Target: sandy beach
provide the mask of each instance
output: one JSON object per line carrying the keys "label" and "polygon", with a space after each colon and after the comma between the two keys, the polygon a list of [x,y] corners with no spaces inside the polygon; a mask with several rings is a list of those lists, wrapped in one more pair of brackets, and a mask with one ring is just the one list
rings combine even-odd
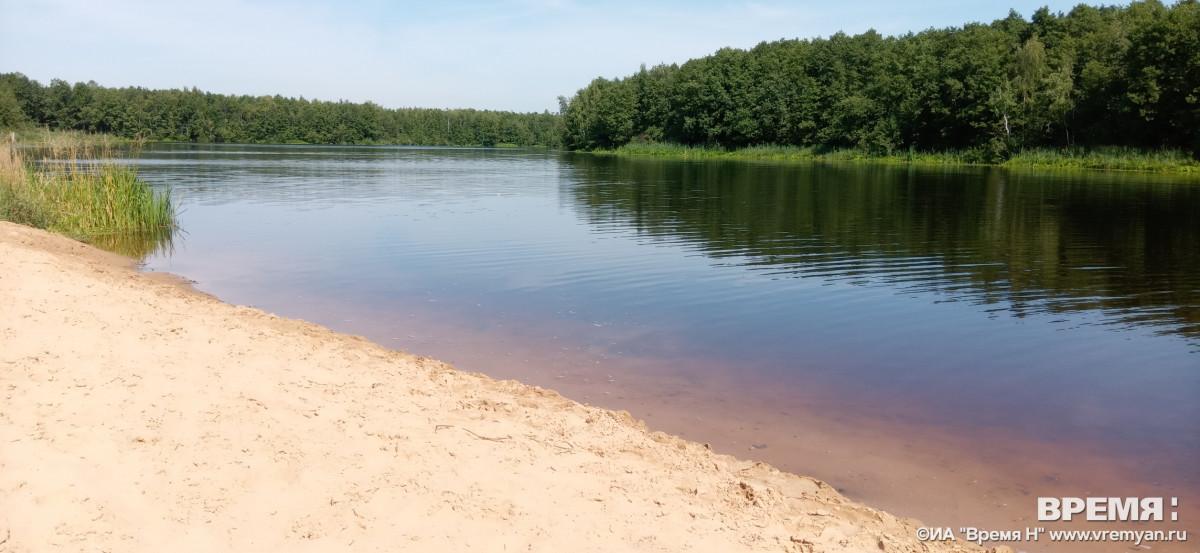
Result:
{"label": "sandy beach", "polygon": [[53,234],[0,222],[0,482],[0,551],[804,551],[978,551],[972,544],[917,541],[919,523],[852,502],[823,482],[712,452],[707,446],[653,431],[627,414],[580,404],[549,390],[470,373],[307,323],[224,303],[168,277],[136,273],[132,261]]}

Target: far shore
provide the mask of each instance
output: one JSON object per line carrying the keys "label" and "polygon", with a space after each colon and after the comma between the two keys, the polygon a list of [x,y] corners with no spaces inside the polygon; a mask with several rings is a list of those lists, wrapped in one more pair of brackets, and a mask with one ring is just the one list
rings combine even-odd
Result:
{"label": "far shore", "polygon": [[[577,152],[587,154],[674,159],[710,159],[782,162],[815,162],[957,167],[999,167],[1028,170],[1109,171],[1155,173],[1185,178],[1200,178],[1200,161],[1185,152],[1173,150],[1141,150],[1117,147],[1049,149],[1037,149],[1011,153],[992,159],[989,153],[978,150],[948,151],[911,151],[873,152],[854,148],[836,149],[808,147],[764,145],[735,148],[678,145],[669,143],[634,141],[617,148]],[[151,143],[172,144],[199,144],[203,143],[125,138],[110,134],[27,129],[11,132],[14,143],[21,148],[38,148],[57,141],[137,149]],[[337,146],[408,147],[525,148],[542,149],[546,148],[505,143],[488,146],[478,144],[450,146],[402,144],[369,143]],[[288,143],[253,143],[259,145],[310,146],[318,147],[331,145],[296,141]]]}
{"label": "far shore", "polygon": [[1125,148],[1063,149],[1039,149],[1002,154],[978,150],[924,152],[916,151],[873,152],[853,148],[841,149],[767,145],[732,148],[681,145],[665,143],[635,141],[615,149],[593,151],[598,154],[675,159],[721,159],[751,161],[865,163],[955,167],[986,166],[1020,169],[1055,170],[1124,171],[1200,176],[1200,162],[1185,152],[1171,150],[1145,151]]}

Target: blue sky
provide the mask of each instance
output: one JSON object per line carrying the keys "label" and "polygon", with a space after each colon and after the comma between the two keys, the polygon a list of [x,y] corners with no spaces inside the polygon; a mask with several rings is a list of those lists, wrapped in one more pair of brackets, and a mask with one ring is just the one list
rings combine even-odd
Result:
{"label": "blue sky", "polygon": [[572,0],[433,1],[243,0],[166,1],[160,0],[0,0],[0,72],[20,72],[45,84],[58,77],[72,83],[91,80],[109,87],[191,88],[226,94],[270,94],[326,100],[373,101],[386,107],[478,108],[528,112],[557,109],[557,95],[569,96],[598,76],[613,78],[634,73],[640,64],[681,63],[727,46],[748,48],[767,39],[824,37],[842,30],[853,35],[873,28],[886,36],[1006,17],[1011,7],[1027,18],[1042,6],[1064,13],[1079,2],[1043,0],[942,0],[902,2],[875,0],[797,1],[788,2],[699,0],[588,2]]}

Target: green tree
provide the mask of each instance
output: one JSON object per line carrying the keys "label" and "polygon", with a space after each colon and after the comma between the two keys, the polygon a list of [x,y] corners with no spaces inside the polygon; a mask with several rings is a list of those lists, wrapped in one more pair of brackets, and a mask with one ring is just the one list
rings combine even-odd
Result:
{"label": "green tree", "polygon": [[625,81],[612,81],[598,77],[587,87],[579,91],[574,98],[568,101],[560,100],[560,109],[563,113],[565,130],[563,142],[570,147],[580,149],[609,148],[628,143],[634,135],[634,124],[637,106],[637,98],[632,84]]}
{"label": "green tree", "polygon": [[28,121],[15,94],[12,90],[5,88],[0,88],[0,128],[9,129],[20,127],[25,125]]}

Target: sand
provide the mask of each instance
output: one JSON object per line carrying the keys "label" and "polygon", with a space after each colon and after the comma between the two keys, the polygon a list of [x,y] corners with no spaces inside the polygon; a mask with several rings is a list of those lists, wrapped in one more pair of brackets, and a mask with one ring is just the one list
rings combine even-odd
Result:
{"label": "sand", "polygon": [[139,274],[131,261],[52,234],[0,221],[0,551],[720,551],[875,551],[938,552],[982,550],[961,542],[919,542],[918,523],[852,502],[823,482],[717,453],[706,446],[648,429],[628,414],[580,404],[549,390],[460,371],[432,359],[417,357],[298,320],[280,318],[253,308],[229,305],[161,275]]}

